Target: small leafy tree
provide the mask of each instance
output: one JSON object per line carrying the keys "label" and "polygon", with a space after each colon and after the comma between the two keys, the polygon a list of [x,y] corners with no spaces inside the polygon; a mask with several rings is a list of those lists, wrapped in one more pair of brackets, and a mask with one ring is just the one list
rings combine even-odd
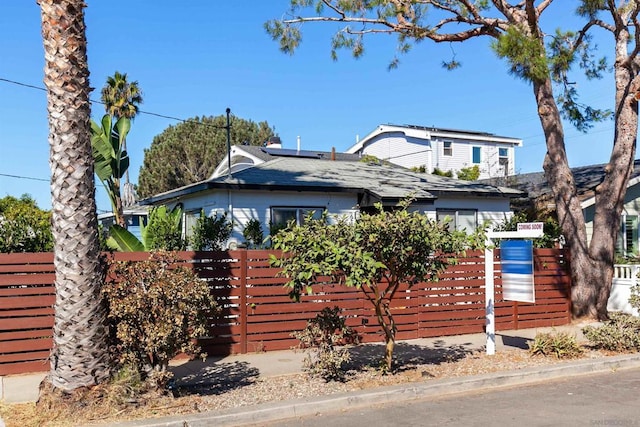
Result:
{"label": "small leafy tree", "polygon": [[39,209],[33,198],[26,194],[19,198],[8,196],[0,199],[0,253],[25,252],[47,252],[53,250],[53,237],[51,229],[51,212]]}
{"label": "small leafy tree", "polygon": [[438,223],[419,213],[407,211],[410,201],[404,201],[396,210],[384,211],[381,204],[377,204],[377,212],[372,214],[362,213],[358,221],[351,223],[344,218],[328,225],[326,212],[320,219],[306,218],[304,224],[281,231],[273,237],[274,247],[283,251],[283,257],[279,258],[272,255],[271,264],[282,268],[281,274],[290,280],[285,284],[290,288],[289,295],[298,301],[303,293],[311,293],[313,286],[319,276],[330,276],[347,286],[354,286],[361,290],[368,301],[373,305],[378,322],[384,334],[386,345],[384,364],[386,370],[392,369],[396,327],[391,309],[391,303],[402,283],[413,284],[424,281],[438,280],[438,274],[457,261],[455,256],[467,248],[471,240],[463,233],[450,229],[447,223]]}
{"label": "small leafy tree", "polygon": [[207,283],[199,279],[191,269],[176,265],[178,260],[174,253],[163,251],[152,252],[147,261],[114,262],[110,266],[113,279],[103,287],[102,292],[108,302],[109,312],[108,316],[115,339],[115,345],[118,361],[123,366],[133,366],[144,380],[148,381],[154,386],[163,387],[171,376],[167,370],[169,361],[181,352],[192,355],[197,355],[201,352],[194,339],[207,334],[207,316],[218,311],[218,306],[210,294]]}
{"label": "small leafy tree", "polygon": [[223,249],[224,243],[230,238],[232,231],[232,224],[227,221],[227,213],[210,217],[206,216],[203,209],[193,229],[192,244],[195,251],[218,251]]}
{"label": "small leafy tree", "polygon": [[261,224],[259,220],[253,218],[248,221],[243,231],[243,236],[248,248],[261,248],[264,241],[264,236]]}

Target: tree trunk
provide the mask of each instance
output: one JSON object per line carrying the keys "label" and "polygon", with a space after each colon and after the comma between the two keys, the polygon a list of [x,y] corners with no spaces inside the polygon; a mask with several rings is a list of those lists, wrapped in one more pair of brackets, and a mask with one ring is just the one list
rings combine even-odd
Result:
{"label": "tree trunk", "polygon": [[100,293],[104,270],[100,261],[95,196],[94,173],[90,136],[89,73],[87,63],[83,0],[38,0],[41,7],[42,29],[45,58],[44,82],[47,88],[52,202],[52,228],[54,239],[54,252],[56,299],[55,304],[54,343],[51,358],[50,379],[54,387],[67,391],[96,384],[109,377],[106,322],[106,312]]}
{"label": "tree trunk", "polygon": [[385,302],[384,298],[378,296],[374,302],[375,302],[374,306],[378,322],[383,331],[385,338],[385,355],[384,359],[385,369],[386,372],[391,372],[393,367],[393,353],[395,342],[395,324],[389,308],[389,302]]}
{"label": "tree trunk", "polygon": [[637,65],[628,59],[627,49],[629,36],[625,26],[616,36],[616,59],[615,66],[616,96],[615,129],[614,144],[609,162],[605,167],[604,180],[595,188],[595,211],[592,236],[588,244],[584,216],[571,171],[566,156],[561,119],[554,100],[550,81],[533,84],[540,118],[544,130],[548,149],[544,163],[545,174],[553,191],[558,219],[564,233],[571,256],[572,299],[572,310],[574,318],[588,317],[603,320],[608,319],[607,306],[612,283],[615,249],[628,181],[633,170],[638,122],[638,105],[636,97],[640,90]]}
{"label": "tree trunk", "polygon": [[565,149],[563,128],[560,113],[554,98],[551,81],[548,79],[542,82],[534,82],[533,87],[538,107],[538,113],[545,135],[547,150],[543,166],[547,180],[553,192],[558,220],[564,234],[570,252],[571,260],[570,264],[572,281],[572,293],[571,298],[574,317],[596,317],[597,286],[588,278],[594,274],[594,265],[588,251],[585,221],[576,188],[572,172],[569,166]]}
{"label": "tree trunk", "polygon": [[638,108],[637,95],[639,90],[638,65],[629,58],[628,50],[630,35],[626,26],[619,27],[615,35],[616,40],[614,72],[616,88],[614,144],[609,162],[606,166],[604,179],[595,192],[595,212],[593,226],[593,233],[589,253],[597,267],[598,291],[596,295],[596,305],[598,318],[603,320],[608,318],[607,305],[612,283],[616,241],[619,233],[620,225],[629,179],[633,171],[636,148],[636,138],[638,127]]}

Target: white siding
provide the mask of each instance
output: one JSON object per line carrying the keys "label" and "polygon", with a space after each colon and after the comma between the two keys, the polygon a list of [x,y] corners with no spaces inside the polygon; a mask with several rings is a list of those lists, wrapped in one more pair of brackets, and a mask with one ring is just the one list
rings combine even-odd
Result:
{"label": "white siding", "polygon": [[[424,166],[428,172],[432,172],[435,167],[445,172],[450,171],[456,172],[463,168],[474,166],[473,159],[473,147],[481,147],[480,179],[506,175],[504,169],[499,163],[499,148],[507,149],[508,159],[508,175],[515,175],[515,150],[513,146],[508,144],[467,139],[439,137],[435,139],[422,138],[411,136],[406,136],[402,131],[384,133],[376,136],[366,143],[362,150],[363,155],[368,154],[404,167],[410,168]],[[444,141],[452,141],[452,156],[444,156]]]}
{"label": "white siding", "polygon": [[206,194],[181,200],[184,212],[199,212],[201,208],[205,209],[205,214],[209,216],[219,213],[228,212],[231,205],[233,214],[228,216],[228,220],[233,220],[233,231],[230,241],[239,244],[245,242],[242,234],[244,227],[250,219],[256,219],[260,221],[265,238],[269,233],[271,217],[271,207],[325,207],[330,214],[345,215],[354,218],[354,208],[357,203],[357,198],[355,194],[329,193],[261,191],[252,190],[227,192],[226,189]]}
{"label": "white siding", "polygon": [[468,197],[462,197],[460,198],[441,198],[435,201],[434,205],[426,210],[427,215],[432,219],[436,219],[437,210],[442,209],[446,209],[465,210],[469,209],[477,211],[477,225],[480,226],[486,221],[490,222],[489,228],[504,221],[512,216],[510,209],[509,199],[503,198],[490,198]]}
{"label": "white siding", "polygon": [[[227,218],[233,221],[233,232],[229,243],[234,242],[239,245],[244,242],[242,232],[249,219],[258,219],[262,225],[262,230],[265,237],[269,234],[269,230],[271,218],[271,207],[325,207],[330,214],[356,218],[359,212],[355,208],[358,197],[354,194],[337,193],[287,192],[281,191],[235,190],[230,193],[224,189],[180,200],[185,214],[199,214],[200,209],[204,209],[205,214],[209,216],[226,212],[232,207],[233,215]],[[432,204],[415,204],[411,206],[411,210],[418,210],[425,213],[429,218],[435,220],[437,209],[472,209],[477,211],[477,219],[478,225],[482,225],[484,221],[488,220],[496,224],[511,216],[509,200],[505,198],[492,198],[464,197],[448,198],[444,197],[437,200]],[[174,208],[175,204],[169,204],[170,208]]]}
{"label": "white siding", "polygon": [[445,172],[449,170],[456,172],[463,168],[472,167],[476,165],[473,161],[473,147],[480,147],[480,174],[479,179],[489,178],[493,176],[505,176],[504,168],[499,163],[499,148],[506,149],[509,160],[509,166],[508,175],[514,175],[514,148],[494,143],[460,140],[453,140],[453,156],[444,156],[443,153],[444,140],[438,140],[436,144],[438,147],[438,153],[439,157],[435,163],[437,167]]}
{"label": "white siding", "polygon": [[433,168],[431,158],[431,145],[430,140],[407,137],[403,132],[395,132],[381,135],[374,138],[363,148],[363,154],[373,155],[382,160],[386,160],[398,165],[408,168],[424,166],[430,172]]}
{"label": "white siding", "polygon": [[[458,140],[448,139],[439,139],[435,141],[434,145],[437,151],[437,159],[435,160],[434,167],[436,167],[444,172],[451,171],[456,172],[462,168],[471,166],[472,152],[471,145],[466,142],[462,143]],[[444,156],[444,146],[446,141],[452,141],[452,156]]]}

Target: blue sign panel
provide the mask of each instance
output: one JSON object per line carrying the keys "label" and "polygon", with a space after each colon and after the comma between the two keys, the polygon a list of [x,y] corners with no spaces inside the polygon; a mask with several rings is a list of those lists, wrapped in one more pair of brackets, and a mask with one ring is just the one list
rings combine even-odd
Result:
{"label": "blue sign panel", "polygon": [[535,303],[534,282],[533,255],[533,245],[531,240],[508,240],[502,242],[500,246],[501,256],[502,281],[503,299],[508,300]]}

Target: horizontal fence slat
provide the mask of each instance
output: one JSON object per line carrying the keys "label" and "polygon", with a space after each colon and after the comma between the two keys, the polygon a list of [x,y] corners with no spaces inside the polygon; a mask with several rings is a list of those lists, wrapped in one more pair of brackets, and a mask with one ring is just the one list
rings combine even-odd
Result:
{"label": "horizontal fence slat", "polygon": [[[282,252],[267,250],[238,250],[214,252],[178,252],[179,261],[173,266],[191,269],[208,284],[211,294],[222,308],[221,315],[209,318],[208,336],[201,339],[200,344],[210,355],[288,349],[299,344],[291,333],[300,330],[324,308],[338,306],[347,324],[356,330],[364,342],[384,342],[372,305],[361,290],[333,282],[330,277],[319,277],[311,295],[302,294],[300,303],[289,299],[286,277],[279,277],[279,269],[270,265],[270,254],[281,258]],[[37,254],[0,254],[0,374],[49,370],[48,352],[51,345],[55,297],[53,257],[51,253]],[[483,251],[474,251],[438,276],[440,280],[400,286],[390,306],[398,329],[396,340],[483,332],[485,323],[484,256]],[[564,251],[535,249],[534,254],[536,304],[517,303],[502,300],[502,283],[498,249],[494,266],[496,326],[498,330],[567,324],[570,320],[570,276]],[[110,260],[135,262],[149,260],[148,252],[106,254]],[[388,283],[380,283],[379,288],[386,289]]]}

